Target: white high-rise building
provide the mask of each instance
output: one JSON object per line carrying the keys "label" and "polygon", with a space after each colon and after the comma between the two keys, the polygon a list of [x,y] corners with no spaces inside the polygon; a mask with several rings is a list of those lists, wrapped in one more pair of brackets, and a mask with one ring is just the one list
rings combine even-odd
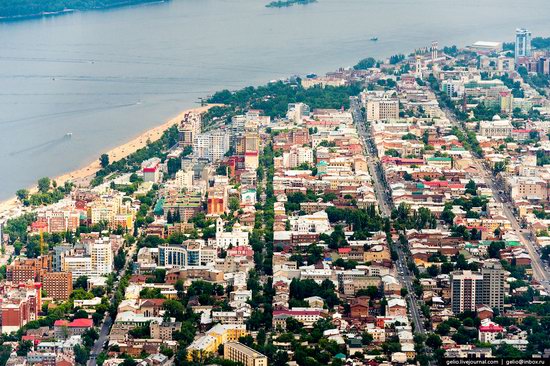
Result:
{"label": "white high-rise building", "polygon": [[438,57],[438,43],[437,41],[433,41],[432,43],[431,50],[431,55],[432,61],[437,59]]}
{"label": "white high-rise building", "polygon": [[86,243],[84,247],[85,253],[68,248],[64,252],[60,254],[59,263],[61,271],[66,272],[71,272],[74,280],[81,276],[93,277],[100,276],[104,276],[112,273],[114,261],[112,243],[108,236]]}
{"label": "white high-rise building", "polygon": [[422,57],[417,55],[415,58],[415,77],[418,79],[422,79]]}
{"label": "white high-rise building", "polygon": [[482,303],[493,308],[498,308],[501,312],[504,308],[504,300],[506,291],[505,287],[506,281],[506,272],[501,264],[498,260],[486,260],[481,270],[483,277],[483,282],[484,284],[482,294]]}
{"label": "white high-rise building", "polygon": [[176,172],[175,176],[175,180],[176,184],[179,189],[191,189],[193,186],[193,171],[191,170],[180,170]]}
{"label": "white high-rise building", "polygon": [[453,313],[458,314],[467,311],[475,311],[477,305],[481,304],[482,299],[483,281],[483,275],[479,272],[475,272],[467,270],[462,271],[456,271],[451,273],[451,306]]}
{"label": "white high-rise building", "polygon": [[368,121],[388,120],[399,119],[399,100],[393,92],[370,91],[363,94],[363,97],[366,109],[366,116]]}
{"label": "white high-rise building", "polygon": [[113,258],[112,245],[111,241],[107,238],[102,238],[104,239],[99,239],[90,245],[90,252],[92,267],[96,275],[107,275],[113,271]]}
{"label": "white high-rise building", "polygon": [[304,117],[308,116],[310,113],[310,108],[307,104],[301,103],[290,103],[288,106],[287,118],[292,121],[298,123],[300,123]]}
{"label": "white high-rise building", "polygon": [[516,65],[519,58],[526,57],[531,57],[531,40],[532,36],[531,32],[524,28],[516,29],[515,53]]}
{"label": "white high-rise building", "polygon": [[199,158],[205,158],[213,162],[220,161],[229,150],[230,144],[230,135],[227,131],[221,130],[214,131],[210,131],[206,133],[200,134],[195,138],[193,149],[194,154]]}

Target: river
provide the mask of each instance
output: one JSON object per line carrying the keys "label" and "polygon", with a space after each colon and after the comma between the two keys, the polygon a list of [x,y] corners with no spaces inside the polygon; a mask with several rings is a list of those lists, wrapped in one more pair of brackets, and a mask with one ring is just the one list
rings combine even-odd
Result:
{"label": "river", "polygon": [[[513,41],[515,27],[527,27],[536,35],[550,35],[550,2],[546,0],[519,1],[515,0],[322,0],[314,4],[284,8],[265,8],[266,0],[174,0],[169,2],[11,22],[0,22],[0,199],[8,198],[19,188],[31,186],[41,176],[53,177],[78,168],[99,157],[100,153],[126,141],[186,108],[194,106],[198,99],[222,88],[234,89],[296,74],[331,71],[341,66],[351,66],[359,59],[369,56],[380,58],[426,46],[434,39],[441,45],[466,45],[478,40]],[[373,36],[380,37],[378,42],[368,41]],[[63,137],[72,132],[72,138]]]}

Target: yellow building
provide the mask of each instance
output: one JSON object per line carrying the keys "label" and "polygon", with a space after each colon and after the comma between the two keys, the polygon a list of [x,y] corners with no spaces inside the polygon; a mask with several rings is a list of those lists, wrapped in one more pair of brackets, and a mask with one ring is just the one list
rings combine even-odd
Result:
{"label": "yellow building", "polygon": [[236,342],[239,338],[247,335],[246,325],[242,324],[218,324],[209,330],[202,336],[194,340],[187,348],[187,356],[189,360],[192,360],[198,356],[201,357],[210,354],[217,353],[220,345],[229,342]]}
{"label": "yellow building", "polygon": [[479,219],[467,218],[466,221],[468,225],[473,226],[483,227],[488,232],[492,233],[498,228],[502,230],[512,230],[511,223],[506,218],[498,219]]}
{"label": "yellow building", "polygon": [[363,261],[366,262],[379,262],[385,260],[391,260],[391,255],[388,247],[383,245],[375,245],[369,250],[364,252],[363,257]]}
{"label": "yellow building", "polygon": [[230,360],[236,362],[241,363],[245,366],[267,366],[268,361],[266,356],[247,346],[238,342],[229,342],[224,344],[224,359]]}
{"label": "yellow building", "polygon": [[100,199],[89,204],[86,212],[91,224],[107,223],[111,228],[115,229],[119,227],[133,231],[135,214],[127,201],[124,205],[123,202],[123,194],[108,194],[100,197]]}

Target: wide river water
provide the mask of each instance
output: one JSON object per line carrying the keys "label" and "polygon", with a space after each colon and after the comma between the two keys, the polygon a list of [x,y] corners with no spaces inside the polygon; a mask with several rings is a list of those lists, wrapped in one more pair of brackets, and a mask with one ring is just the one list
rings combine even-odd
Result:
{"label": "wide river water", "polygon": [[[264,7],[268,0],[173,0],[168,2],[102,11],[94,11],[0,24],[0,200],[10,197],[18,188],[30,186],[41,176],[53,177],[80,167],[99,157],[100,153],[126,141],[184,109],[195,106],[198,99],[222,88],[235,89],[295,74],[320,73],[355,64],[357,60],[369,56],[380,58],[426,46],[434,39],[441,45],[466,45],[478,40],[513,40],[516,27],[527,27],[536,35],[550,36],[550,0],[321,0],[314,4],[277,9]],[[380,37],[378,42],[368,41],[373,36]],[[63,138],[70,131],[72,138]]]}

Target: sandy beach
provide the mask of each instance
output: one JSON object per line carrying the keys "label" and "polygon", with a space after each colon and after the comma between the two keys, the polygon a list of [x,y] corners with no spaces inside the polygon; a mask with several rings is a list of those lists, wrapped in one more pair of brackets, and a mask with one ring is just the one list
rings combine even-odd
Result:
{"label": "sandy beach", "polygon": [[[78,186],[87,186],[97,171],[101,168],[99,160],[99,156],[104,153],[108,154],[111,162],[117,161],[146,146],[147,141],[157,141],[167,129],[181,121],[186,114],[191,113],[203,113],[215,105],[211,104],[205,106],[186,110],[174,117],[169,119],[164,123],[146,131],[130,141],[114,148],[108,151],[98,151],[97,158],[87,165],[81,168],[54,178],[58,185],[62,185],[66,182],[71,182]],[[0,202],[0,217],[19,207],[21,205],[15,196],[7,201]],[[37,186],[28,188],[31,193],[37,191]]]}

